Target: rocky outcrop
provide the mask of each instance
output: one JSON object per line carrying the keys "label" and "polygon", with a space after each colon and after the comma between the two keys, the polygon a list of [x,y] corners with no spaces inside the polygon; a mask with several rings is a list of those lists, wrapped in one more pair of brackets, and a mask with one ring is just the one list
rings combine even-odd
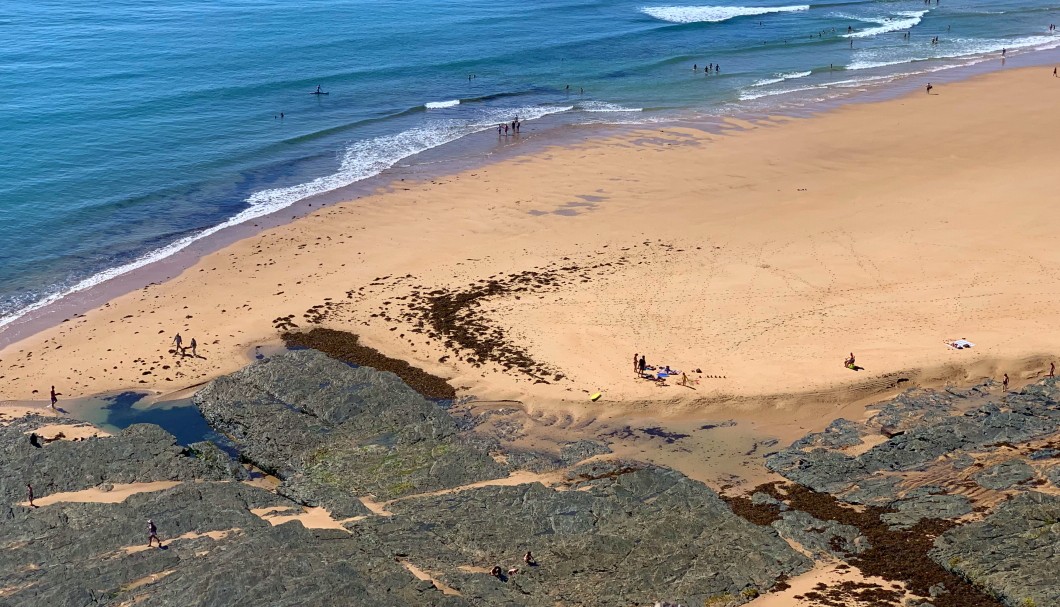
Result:
{"label": "rocky outcrop", "polygon": [[243,456],[262,469],[275,474],[284,481],[282,492],[307,504],[324,505],[341,517],[366,513],[357,498],[371,495],[381,501],[413,493],[443,489],[508,475],[510,469],[491,458],[487,450],[460,437],[456,423],[443,409],[423,398],[394,375],[364,367],[352,367],[310,349],[285,354],[260,361],[232,375],[218,379],[197,394],[194,401],[210,424],[234,441]]}
{"label": "rocky outcrop", "polygon": [[[1060,388],[1055,378],[1047,378],[1016,393],[991,394],[988,384],[967,390],[910,391],[883,405],[863,424],[837,420],[822,432],[811,434],[767,458],[767,466],[797,484],[778,492],[804,496],[807,487],[816,492],[814,499],[786,500],[790,509],[775,526],[804,514],[852,522],[871,539],[873,548],[849,562],[889,579],[902,579],[937,606],[994,605],[1028,606],[1060,604],[1060,584],[1051,572],[1057,566],[1049,545],[1055,545],[1060,517],[1060,499],[1033,492],[1033,488],[1060,481],[1059,466],[1050,465],[1060,448]],[[959,526],[961,518],[977,510],[988,511],[998,500],[996,492],[1005,492],[1007,499],[983,521]],[[852,449],[874,432],[888,439],[860,453]],[[860,505],[857,511],[828,504],[827,498]],[[890,567],[896,558],[913,561],[917,565]],[[969,497],[986,500],[977,506]],[[806,525],[812,532],[824,528]]]}
{"label": "rocky outcrop", "polygon": [[989,450],[1003,444],[1021,443],[1057,432],[1060,428],[1060,391],[1055,380],[1049,379],[999,400],[987,400],[977,407],[967,408],[963,400],[975,397],[982,401],[981,391],[910,391],[883,405],[871,421],[871,427],[883,428],[891,438],[859,455],[847,455],[837,448],[851,444],[855,436],[868,433],[869,423],[857,430],[844,420],[838,420],[824,432],[810,436],[767,458],[767,467],[793,481],[817,491],[839,494],[849,491],[853,503],[880,503],[888,498],[888,480],[876,474],[920,470],[944,457],[952,457],[955,468],[962,469],[971,464],[964,459],[969,451]]}
{"label": "rocky outcrop", "polygon": [[[218,448],[202,442],[183,449],[157,427],[135,426],[115,437],[33,447],[19,428],[0,428],[0,441],[7,453],[34,463],[56,489],[73,490],[109,483],[155,480],[184,481],[167,489],[133,494],[116,503],[58,502],[36,508],[9,506],[0,533],[3,600],[20,605],[118,605],[227,607],[233,605],[497,606],[624,605],[671,601],[683,604],[741,604],[812,565],[772,529],[742,520],[709,488],[674,471],[638,462],[593,459],[610,451],[596,440],[561,444],[556,453],[502,450],[497,439],[479,434],[407,388],[391,374],[344,365],[314,352],[297,352],[265,360],[208,387],[197,399],[203,414],[240,448],[241,456],[277,472],[284,480],[276,493],[239,481],[247,473]],[[4,468],[3,481],[11,504],[24,497],[23,467]],[[154,519],[167,548],[146,548],[146,519]],[[548,484],[513,481],[511,472],[550,471]],[[279,517],[310,516],[305,506],[327,506],[312,512],[314,529]],[[372,512],[357,498],[370,495],[384,504]],[[533,551],[534,563],[523,562],[525,551]]]}
{"label": "rocky outcrop", "polygon": [[818,559],[830,557],[840,558],[862,552],[870,547],[870,543],[856,527],[829,521],[823,521],[803,512],[789,510],[782,513],[780,519],[771,524],[784,537],[796,542]]}
{"label": "rocky outcrop", "polygon": [[976,483],[985,488],[996,490],[1008,489],[1014,485],[1025,482],[1035,477],[1035,472],[1030,466],[1021,460],[1017,459],[1001,463],[991,467],[973,476]]}
{"label": "rocky outcrop", "polygon": [[[575,468],[561,487],[551,488],[535,483],[506,487],[491,487],[449,495],[414,497],[389,506],[404,522],[400,526],[391,520],[370,519],[359,523],[387,531],[387,536],[417,558],[417,563],[440,572],[445,583],[480,595],[488,588],[503,588],[507,600],[522,605],[614,605],[647,604],[660,600],[699,605],[722,596],[747,597],[770,590],[779,578],[807,570],[811,562],[794,551],[770,529],[757,526],[735,516],[726,504],[710,489],[673,471],[634,462],[609,461]],[[461,570],[459,565],[480,566],[496,564],[505,569],[514,565],[521,570],[504,582]],[[532,550],[539,566],[527,567],[518,560],[526,550]],[[446,531],[422,535],[424,528]]]}
{"label": "rocky outcrop", "polygon": [[213,461],[196,457],[192,451],[179,445],[174,437],[155,425],[139,424],[130,426],[115,436],[107,438],[90,438],[76,441],[58,440],[48,443],[38,440],[33,444],[30,433],[39,426],[56,424],[55,418],[29,417],[0,427],[0,493],[6,503],[23,500],[27,494],[26,484],[32,484],[37,498],[53,493],[82,490],[105,484],[200,479],[220,480],[236,478],[237,472],[229,467],[229,458]]}
{"label": "rocky outcrop", "polygon": [[1035,492],[1028,492],[1002,504],[984,520],[950,530],[937,540],[931,556],[943,566],[1005,598],[1006,604],[1017,607],[1060,605],[1060,587],[1056,573],[1060,565],[1060,556],[1055,549],[1060,537],[1060,498]]}

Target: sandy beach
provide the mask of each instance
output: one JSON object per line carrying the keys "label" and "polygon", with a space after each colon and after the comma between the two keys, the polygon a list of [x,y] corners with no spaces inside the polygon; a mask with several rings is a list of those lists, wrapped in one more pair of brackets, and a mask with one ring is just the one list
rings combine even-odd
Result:
{"label": "sandy beach", "polygon": [[[1060,332],[1046,320],[1060,314],[1060,253],[1048,245],[1060,224],[1053,210],[1060,83],[1043,67],[990,74],[890,101],[846,106],[813,118],[731,123],[721,134],[677,126],[646,127],[618,138],[594,139],[514,158],[427,183],[398,182],[373,195],[330,207],[207,256],[173,280],[131,293],[0,351],[0,400],[44,401],[52,384],[67,398],[130,389],[168,393],[193,387],[246,365],[256,346],[276,345],[282,332],[324,327],[355,333],[367,345],[449,380],[460,396],[522,402],[530,409],[563,409],[579,415],[598,410],[683,415],[723,406],[750,410],[850,402],[910,386],[1011,375],[1014,386],[1045,373]],[[631,366],[634,353],[687,373],[689,386],[637,379]],[[177,333],[198,343],[197,357],[177,355],[171,342]],[[956,351],[944,341],[964,338],[977,345]],[[863,370],[851,371],[841,363],[852,351]]]}

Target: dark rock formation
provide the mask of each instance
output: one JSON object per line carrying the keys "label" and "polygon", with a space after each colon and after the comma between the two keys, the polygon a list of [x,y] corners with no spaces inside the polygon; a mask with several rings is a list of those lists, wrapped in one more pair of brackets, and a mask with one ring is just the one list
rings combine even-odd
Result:
{"label": "dark rock formation", "polygon": [[1060,585],[1056,573],[1060,565],[1060,554],[1055,550],[1060,532],[1060,498],[1035,492],[1028,492],[1002,504],[984,520],[950,530],[937,540],[931,556],[943,566],[1005,598],[1008,605],[1022,607],[1060,605]]}
{"label": "dark rock formation", "polygon": [[880,519],[894,529],[908,529],[912,527],[922,519],[950,519],[959,517],[972,512],[973,508],[967,497],[959,495],[926,495],[904,499],[895,502],[890,505],[896,512],[882,514]]}
{"label": "dark rock formation", "polygon": [[973,476],[976,483],[985,488],[996,490],[1008,489],[1014,485],[1028,481],[1036,476],[1034,470],[1022,460],[1017,459],[1001,463],[991,467]]}
{"label": "dark rock formation", "polygon": [[154,425],[136,424],[109,438],[90,438],[78,441],[58,440],[36,447],[31,444],[28,432],[43,425],[57,423],[54,418],[29,417],[0,428],[0,494],[6,504],[26,499],[26,485],[31,483],[37,498],[53,493],[83,490],[105,484],[196,479],[224,480],[236,478],[225,457],[225,463],[192,457],[192,452],[178,444],[173,436]]}
{"label": "dark rock formation", "polygon": [[[1,599],[17,606],[117,605],[172,606],[345,605],[521,606],[649,604],[665,600],[687,604],[741,604],[810,567],[810,561],[790,548],[774,529],[743,521],[710,489],[671,470],[628,461],[578,462],[610,451],[596,440],[562,444],[555,453],[504,450],[496,439],[462,428],[445,410],[423,399],[390,374],[347,365],[305,350],[276,357],[214,382],[197,400],[206,418],[235,442],[244,457],[283,476],[278,494],[238,481],[247,473],[211,444],[177,447],[172,436],[151,426],[133,426],[119,436],[35,447],[22,432],[33,425],[0,427],[0,449],[13,465],[2,468],[0,484],[10,505],[24,499],[26,476],[41,479],[37,495],[133,481],[183,480],[170,489],[131,495],[119,503],[53,503],[35,509],[9,505],[0,528]],[[298,521],[270,524],[319,504],[330,508],[332,529],[307,529]],[[500,478],[519,470],[565,470],[554,487]],[[167,548],[146,548],[146,520],[153,519]],[[385,503],[387,514],[371,513],[357,497],[370,495]],[[534,552],[535,564],[522,562],[526,550]]]}
{"label": "dark rock formation", "polygon": [[366,513],[357,498],[372,495],[381,500],[506,476],[510,471],[482,450],[460,438],[454,418],[404,384],[397,376],[365,367],[353,368],[313,350],[286,353],[254,364],[234,374],[216,380],[197,394],[195,401],[209,423],[236,443],[244,457],[284,480],[283,493],[308,504],[325,506],[340,517]]}

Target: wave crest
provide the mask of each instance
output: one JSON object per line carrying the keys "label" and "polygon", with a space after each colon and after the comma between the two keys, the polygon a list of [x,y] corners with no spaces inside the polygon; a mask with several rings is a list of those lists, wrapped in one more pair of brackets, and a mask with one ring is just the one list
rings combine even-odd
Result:
{"label": "wave crest", "polygon": [[641,112],[644,108],[631,108],[603,101],[587,101],[578,105],[576,109],[587,112]]}
{"label": "wave crest", "polygon": [[856,19],[863,22],[877,24],[877,26],[843,35],[849,38],[862,38],[875,36],[886,33],[907,30],[919,24],[925,14],[929,12],[927,9],[922,11],[901,11],[892,16],[876,18],[865,18],[857,17]]}
{"label": "wave crest", "polygon": [[714,6],[657,6],[641,8],[641,12],[654,18],[669,22],[676,23],[718,22],[742,16],[750,16],[774,13],[805,11],[809,9],[810,5],[794,5],[790,6],[770,7]]}
{"label": "wave crest", "polygon": [[775,84],[789,80],[806,77],[811,75],[812,71],[802,71],[800,72],[796,72],[777,74],[772,78],[757,81],[750,86],[754,87],[760,87]]}
{"label": "wave crest", "polygon": [[430,109],[441,109],[453,107],[460,105],[461,102],[458,98],[457,100],[453,100],[434,102],[428,102],[425,104],[425,108]]}

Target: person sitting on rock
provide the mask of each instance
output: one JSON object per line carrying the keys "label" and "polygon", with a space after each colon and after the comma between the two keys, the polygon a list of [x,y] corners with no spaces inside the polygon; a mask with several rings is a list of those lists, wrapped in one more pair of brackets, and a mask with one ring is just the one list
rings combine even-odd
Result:
{"label": "person sitting on rock", "polygon": [[523,560],[527,565],[534,566],[536,565],[536,561],[532,555],[531,551],[527,551],[524,556]]}
{"label": "person sitting on rock", "polygon": [[512,567],[508,569],[507,573],[510,577],[511,576],[515,575],[519,571],[517,567]]}
{"label": "person sitting on rock", "polygon": [[500,578],[502,573],[500,566],[495,566],[490,570],[490,575],[494,576],[495,577]]}

